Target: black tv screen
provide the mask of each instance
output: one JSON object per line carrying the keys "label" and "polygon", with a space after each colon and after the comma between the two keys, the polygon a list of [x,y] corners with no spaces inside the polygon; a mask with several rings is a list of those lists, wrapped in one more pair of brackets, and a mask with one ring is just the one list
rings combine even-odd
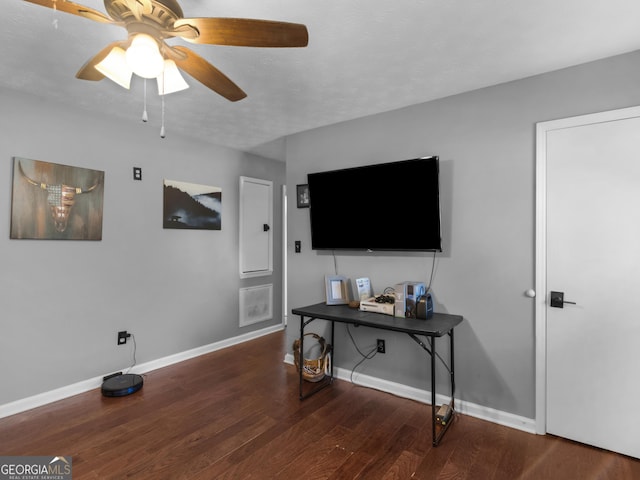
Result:
{"label": "black tv screen", "polygon": [[442,251],[439,191],[439,161],[437,156],[328,171],[308,174],[308,181],[312,250],[413,251]]}

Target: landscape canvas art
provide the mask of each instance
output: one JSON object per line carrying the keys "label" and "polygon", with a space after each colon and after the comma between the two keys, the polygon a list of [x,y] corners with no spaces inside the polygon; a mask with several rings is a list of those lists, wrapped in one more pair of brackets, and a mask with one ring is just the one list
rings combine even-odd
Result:
{"label": "landscape canvas art", "polygon": [[13,177],[10,239],[102,240],[104,181],[104,172],[96,170],[16,157],[13,158]]}
{"label": "landscape canvas art", "polygon": [[164,190],[163,227],[169,229],[192,229],[221,230],[222,200],[221,188],[217,187],[170,180],[164,180]]}

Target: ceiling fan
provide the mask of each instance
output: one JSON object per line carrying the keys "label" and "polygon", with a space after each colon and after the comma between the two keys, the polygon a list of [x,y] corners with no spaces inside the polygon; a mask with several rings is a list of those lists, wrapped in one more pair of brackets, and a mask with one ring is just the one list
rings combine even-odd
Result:
{"label": "ceiling fan", "polygon": [[225,75],[203,58],[184,46],[170,46],[165,40],[177,37],[195,44],[256,47],[305,47],[308,43],[308,33],[305,25],[285,22],[237,18],[185,18],[177,0],[104,0],[106,15],[95,9],[65,0],[23,0],[28,2],[86,18],[97,22],[122,26],[128,31],[128,39],[109,44],[83,65],[75,76],[79,79],[97,81],[107,77],[128,89],[132,73],[147,78],[156,78],[161,96],[189,87],[180,74],[178,68],[230,101],[237,101],[246,97],[246,93]]}

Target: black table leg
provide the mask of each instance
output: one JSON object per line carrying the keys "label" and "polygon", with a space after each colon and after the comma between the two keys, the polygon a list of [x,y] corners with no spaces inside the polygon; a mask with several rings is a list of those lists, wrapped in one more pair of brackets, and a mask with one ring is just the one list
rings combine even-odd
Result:
{"label": "black table leg", "polygon": [[432,414],[432,442],[433,446],[437,446],[439,440],[436,436],[436,375],[435,377],[436,368],[435,359],[436,361],[435,341],[435,337],[429,337],[429,341],[431,349],[430,353],[431,363],[431,400],[432,408],[431,406]]}
{"label": "black table leg", "polygon": [[[434,415],[433,421],[434,421],[433,431],[434,435],[433,446],[437,446],[451,424],[456,413],[455,410],[455,385],[454,362],[454,345],[453,328],[448,334],[450,337],[450,366],[451,398],[449,406],[450,408],[450,415],[446,423],[440,426],[440,432],[436,437],[435,432],[435,428],[436,420]],[[432,376],[434,371],[434,367],[433,363],[435,358],[435,337],[432,343]],[[432,399],[435,395],[432,391]],[[433,378],[432,380],[432,387],[433,385]]]}
{"label": "black table leg", "polygon": [[303,367],[304,361],[303,357],[304,347],[304,329],[305,325],[304,316],[300,316],[300,325],[299,348],[300,348],[299,353],[299,360],[298,364],[299,376],[299,397],[302,401],[303,397]]}
{"label": "black table leg", "polygon": [[333,381],[334,375],[334,357],[335,339],[334,332],[335,322],[331,320],[331,338],[330,359],[331,364],[330,369],[330,383],[334,382]]}
{"label": "black table leg", "polygon": [[453,329],[449,332],[450,342],[450,371],[451,393],[451,406],[455,413],[455,384],[454,361],[454,333]]}

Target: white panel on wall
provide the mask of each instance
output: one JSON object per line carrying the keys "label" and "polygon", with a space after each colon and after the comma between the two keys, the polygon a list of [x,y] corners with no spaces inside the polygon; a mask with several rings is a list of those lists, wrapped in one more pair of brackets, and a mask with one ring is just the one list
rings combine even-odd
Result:
{"label": "white panel on wall", "polygon": [[273,232],[272,228],[273,220],[273,182],[269,181],[246,177],[240,177],[240,208],[239,229],[240,249],[239,253],[240,269],[240,277],[244,278],[269,275],[273,274]]}
{"label": "white panel on wall", "polygon": [[240,319],[239,324],[241,327],[272,319],[272,308],[273,284],[266,284],[257,286],[242,288],[239,291],[239,305]]}

